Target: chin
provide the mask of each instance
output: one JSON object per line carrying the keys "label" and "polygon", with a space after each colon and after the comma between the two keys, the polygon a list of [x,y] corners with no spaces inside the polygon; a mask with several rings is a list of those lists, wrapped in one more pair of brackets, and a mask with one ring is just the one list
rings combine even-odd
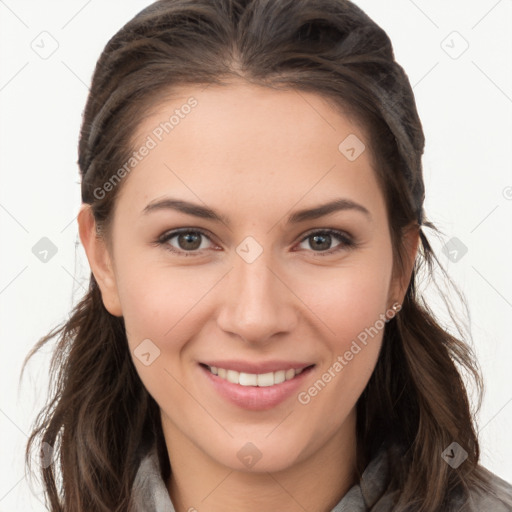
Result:
{"label": "chin", "polygon": [[307,448],[307,443],[302,443],[297,439],[289,435],[281,436],[276,435],[274,439],[269,439],[267,431],[259,436],[252,436],[253,441],[248,435],[241,438],[230,439],[228,444],[218,444],[216,453],[210,453],[210,457],[218,463],[235,471],[251,473],[273,473],[286,470],[298,463],[298,459],[303,454],[303,450]]}

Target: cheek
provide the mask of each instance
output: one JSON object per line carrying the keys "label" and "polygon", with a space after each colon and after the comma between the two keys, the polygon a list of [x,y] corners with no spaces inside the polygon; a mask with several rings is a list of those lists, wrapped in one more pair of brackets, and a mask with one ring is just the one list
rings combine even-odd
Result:
{"label": "cheek", "polygon": [[388,305],[389,288],[390,284],[392,259],[381,252],[382,258],[369,258],[361,259],[357,263],[330,270],[324,273],[317,272],[313,274],[306,280],[301,279],[300,292],[305,299],[304,301],[317,316],[330,336],[333,348],[344,351],[345,347],[364,330],[374,325],[381,315],[385,313]]}
{"label": "cheek", "polygon": [[317,377],[311,387],[302,390],[297,401],[302,405],[306,406],[311,413],[318,413],[320,418],[328,407],[331,419],[338,425],[354,406],[370,378],[378,358],[384,332],[389,290],[392,268],[392,255],[391,246],[383,243],[380,251],[373,251],[347,265],[322,274],[317,272],[302,289],[303,295],[309,290],[309,300],[305,301],[322,322],[316,322],[319,327],[319,337],[323,342],[324,351]]}
{"label": "cheek", "polygon": [[[356,404],[371,376],[378,358],[386,323],[385,318],[387,307],[389,280],[391,274],[390,267],[384,264],[359,269],[355,268],[347,268],[337,273],[338,279],[336,286],[330,285],[323,294],[318,291],[314,294],[316,298],[314,312],[318,311],[322,321],[323,343],[326,350],[320,364],[315,380],[307,387],[301,390],[297,398],[299,404],[307,410],[310,418],[320,418],[329,417],[333,434]],[[310,426],[313,433],[320,427],[312,422]]]}
{"label": "cheek", "polygon": [[[133,337],[154,338],[159,341],[177,324],[186,323],[190,314],[186,313],[193,308],[212,285],[211,281],[216,277],[209,278],[215,271],[207,273],[205,266],[199,268],[195,265],[180,265],[163,247],[150,245],[146,234],[132,234],[120,225],[114,249],[116,282],[123,316],[127,330]],[[195,257],[189,257],[190,261]],[[183,318],[184,322],[179,321]]]}
{"label": "cheek", "polygon": [[123,314],[127,330],[134,344],[137,338],[150,338],[159,343],[172,334],[174,339],[182,339],[175,336],[177,331],[183,332],[194,316],[194,308],[212,286],[207,276],[199,280],[191,269],[177,269],[152,267],[148,265],[139,272],[131,265],[131,269],[120,282],[118,287]]}
{"label": "cheek", "polygon": [[188,397],[178,383],[185,380],[182,372],[183,354],[188,341],[197,336],[197,327],[201,321],[197,315],[203,313],[199,302],[219,276],[197,278],[198,274],[189,269],[165,268],[145,264],[140,271],[132,258],[129,266],[123,269],[119,266],[119,274],[124,273],[118,287],[131,357],[144,386],[160,405],[171,407],[169,400],[180,403],[185,403]]}

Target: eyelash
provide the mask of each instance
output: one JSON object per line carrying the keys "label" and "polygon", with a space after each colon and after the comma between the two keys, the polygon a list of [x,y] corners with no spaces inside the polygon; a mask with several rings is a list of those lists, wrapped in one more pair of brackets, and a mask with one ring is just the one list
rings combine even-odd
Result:
{"label": "eyelash", "polygon": [[[310,251],[315,253],[315,256],[328,256],[338,252],[341,250],[348,250],[356,248],[358,244],[347,233],[329,228],[325,229],[315,230],[308,233],[301,239],[299,244],[316,235],[329,235],[338,239],[341,243],[334,248],[326,251]],[[160,236],[156,241],[157,245],[162,245],[167,250],[175,254],[186,257],[193,256],[199,256],[201,251],[197,250],[190,251],[178,250],[168,243],[170,240],[183,233],[188,233],[199,234],[209,239],[210,239],[207,233],[200,229],[184,228],[167,232]]]}

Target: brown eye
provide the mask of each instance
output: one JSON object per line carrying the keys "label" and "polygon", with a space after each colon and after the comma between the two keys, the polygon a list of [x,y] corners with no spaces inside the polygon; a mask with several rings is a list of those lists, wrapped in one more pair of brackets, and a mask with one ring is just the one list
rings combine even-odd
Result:
{"label": "brown eye", "polygon": [[158,242],[166,247],[170,251],[187,256],[193,255],[194,256],[200,254],[201,250],[208,248],[208,244],[204,245],[204,240],[210,240],[208,236],[201,231],[188,229],[181,229],[183,230],[174,231],[166,233],[159,238]]}
{"label": "brown eye", "polygon": [[182,233],[177,236],[178,245],[180,246],[180,249],[187,250],[194,250],[199,249],[201,244],[201,240],[202,234],[194,232],[190,232],[188,233]]}
{"label": "brown eye", "polygon": [[[353,247],[355,244],[351,238],[342,232],[335,230],[324,230],[310,233],[302,239],[301,244],[307,243],[307,247],[302,247],[308,250],[319,253],[319,255],[324,255],[331,254],[340,250]],[[333,239],[338,240],[339,243],[332,247]]]}

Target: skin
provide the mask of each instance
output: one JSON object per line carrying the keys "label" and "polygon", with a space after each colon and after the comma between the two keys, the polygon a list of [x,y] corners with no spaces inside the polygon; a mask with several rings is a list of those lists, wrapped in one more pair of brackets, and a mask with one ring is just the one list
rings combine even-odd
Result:
{"label": "skin", "polygon": [[[369,150],[350,162],[337,147],[351,133],[364,142],[367,135],[355,124],[315,93],[280,91],[235,81],[227,86],[185,87],[156,107],[138,126],[134,147],[139,147],[152,131],[193,95],[199,104],[123,179],[107,241],[95,236],[95,222],[86,204],[79,215],[80,236],[109,313],[124,316],[132,358],[143,383],[159,405],[173,475],[167,485],[177,511],[273,510],[290,511],[330,511],[355,482],[355,406],[375,367],[382,339],[382,330],[306,405],[299,403],[296,394],[277,406],[266,411],[249,411],[231,404],[217,394],[197,364],[208,359],[240,359],[248,361],[297,360],[316,365],[299,391],[307,391],[349,348],[353,340],[405,295],[418,245],[418,230],[407,230],[404,235],[408,251],[403,275],[393,274],[393,255],[385,202],[375,176]],[[229,225],[167,209],[143,213],[148,203],[170,196],[212,208],[231,221]],[[366,207],[370,217],[354,209],[341,211],[294,225],[285,223],[290,212],[311,207],[342,197]],[[207,231],[195,256],[183,256],[189,246],[177,236],[163,244],[154,243],[163,233],[183,227]],[[334,229],[349,233],[358,245],[350,248],[334,236],[318,251],[308,231]],[[254,238],[264,251],[250,264],[235,251],[248,235]],[[147,367],[134,354],[135,348],[149,338],[161,354]],[[248,441],[256,446],[262,458],[249,469],[236,455]],[[181,255],[165,249],[171,244]]]}

